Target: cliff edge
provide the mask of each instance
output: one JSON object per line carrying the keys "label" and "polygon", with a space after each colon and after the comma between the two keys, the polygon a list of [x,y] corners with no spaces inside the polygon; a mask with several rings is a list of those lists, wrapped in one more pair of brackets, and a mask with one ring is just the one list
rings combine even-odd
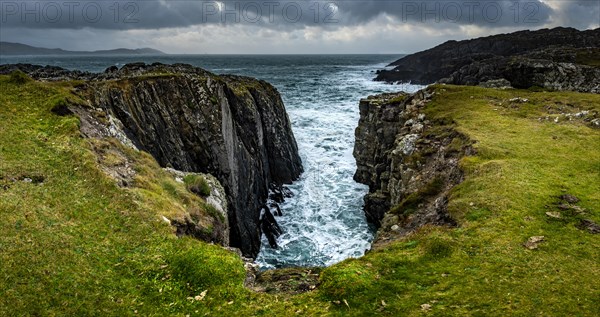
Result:
{"label": "cliff edge", "polygon": [[356,137],[354,153],[357,163],[357,170],[354,177],[356,181],[369,186],[369,193],[364,197],[365,203],[364,209],[368,221],[375,224],[380,229],[373,246],[376,248],[389,239],[390,235],[405,235],[426,224],[454,225],[455,221],[447,213],[448,194],[453,187],[462,181],[463,174],[459,167],[459,161],[462,156],[473,152],[470,139],[453,129],[451,122],[438,122],[427,116],[423,110],[435,93],[434,89],[429,88],[413,94],[395,93],[372,96],[360,101],[360,120],[355,133]]}
{"label": "cliff edge", "polygon": [[216,177],[225,189],[228,199],[228,215],[230,234],[230,245],[240,249],[245,256],[254,257],[259,253],[261,232],[272,240],[280,231],[266,204],[270,188],[276,189],[295,180],[303,170],[296,143],[284,105],[277,90],[266,82],[246,77],[228,75],[218,76],[202,69],[182,64],[171,65],[138,63],[125,65],[120,70],[113,66],[103,74],[72,72],[60,69],[27,65],[4,65],[0,71],[9,72],[19,68],[37,79],[52,80],[76,79],[85,81],[77,87],[77,94],[87,102],[74,108],[82,121],[82,132],[87,136],[104,134],[115,137],[136,148],[150,153],[162,167],[167,167],[186,172],[210,173]]}

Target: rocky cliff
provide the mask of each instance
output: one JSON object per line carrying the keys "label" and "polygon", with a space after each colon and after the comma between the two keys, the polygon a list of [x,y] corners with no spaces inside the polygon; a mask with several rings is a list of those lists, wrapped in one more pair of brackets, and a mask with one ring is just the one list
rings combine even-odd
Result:
{"label": "rocky cliff", "polygon": [[598,85],[600,75],[598,53],[600,46],[600,29],[581,31],[570,28],[556,28],[533,31],[524,31],[508,34],[503,34],[463,41],[450,41],[428,50],[407,56],[391,64],[393,70],[379,70],[376,80],[391,82],[411,82],[415,84],[429,84],[440,81],[448,83],[472,85],[501,79],[518,88],[538,86],[550,89],[571,90],[590,92],[600,92]]}
{"label": "rocky cliff", "polygon": [[356,137],[354,153],[357,163],[357,171],[354,177],[356,181],[369,186],[369,192],[365,197],[365,213],[369,221],[377,225],[379,229],[374,245],[375,248],[396,236],[404,235],[425,224],[455,224],[446,212],[447,196],[451,188],[462,181],[462,173],[458,165],[460,157],[472,151],[470,141],[464,136],[454,130],[451,122],[439,122],[423,113],[423,109],[430,100],[433,92],[430,88],[411,95],[402,93],[373,96],[360,101],[360,121],[355,133]]}
{"label": "rocky cliff", "polygon": [[200,172],[213,174],[224,187],[228,197],[228,215],[231,246],[239,248],[245,256],[255,257],[259,251],[261,228],[270,236],[277,234],[277,226],[266,205],[270,187],[277,188],[296,179],[303,171],[291,125],[280,96],[276,89],[266,82],[239,76],[218,76],[204,70],[187,65],[129,64],[120,69],[110,68],[103,74],[93,74],[29,66],[4,66],[5,72],[18,68],[29,73],[32,77],[46,79],[82,79],[86,82],[80,86],[77,93],[88,101],[82,111],[95,120],[104,123],[115,132],[108,132],[121,140],[149,153],[163,166],[186,172]]}

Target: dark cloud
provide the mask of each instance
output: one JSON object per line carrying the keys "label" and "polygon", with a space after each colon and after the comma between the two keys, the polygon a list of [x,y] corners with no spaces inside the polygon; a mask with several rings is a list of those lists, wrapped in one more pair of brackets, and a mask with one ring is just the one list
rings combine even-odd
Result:
{"label": "dark cloud", "polygon": [[494,27],[505,26],[540,25],[548,21],[552,10],[548,5],[540,1],[523,0],[515,1],[483,0],[479,1],[371,1],[367,3],[360,1],[349,1],[340,6],[340,10],[348,10],[349,19],[359,22],[367,21],[380,14],[386,14],[395,17],[399,22],[431,24],[430,25],[451,23],[461,25],[476,25]]}
{"label": "dark cloud", "polygon": [[600,24],[600,0],[458,0],[354,0],[226,0],[220,1],[166,0],[0,0],[0,37],[2,41],[17,42],[44,47],[59,47],[75,50],[89,50],[122,47],[136,48],[150,46],[172,53],[325,53],[412,52],[436,45],[448,39],[456,40],[526,29],[560,26],[569,26],[581,29],[596,27]]}
{"label": "dark cloud", "polygon": [[597,0],[575,1],[564,1],[565,12],[554,12],[548,1],[534,0],[481,0],[477,1],[387,0],[325,1],[295,0],[231,0],[215,1],[171,0],[110,0],[106,1],[90,0],[53,0],[19,1],[1,0],[0,14],[3,27],[80,29],[84,28],[124,30],[129,29],[152,29],[209,24],[255,24],[266,27],[291,29],[312,26],[331,28],[366,23],[384,14],[395,19],[396,23],[421,23],[434,27],[438,25],[443,28],[450,24],[459,25],[474,25],[486,27],[523,26],[535,27],[549,22],[552,16],[560,16],[573,26],[584,27],[596,21],[599,5]]}

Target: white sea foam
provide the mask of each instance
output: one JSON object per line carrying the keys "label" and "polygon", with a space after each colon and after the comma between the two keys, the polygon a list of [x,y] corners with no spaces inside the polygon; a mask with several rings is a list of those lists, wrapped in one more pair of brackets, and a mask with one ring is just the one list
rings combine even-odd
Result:
{"label": "white sea foam", "polygon": [[[352,154],[354,143],[354,131],[359,120],[358,101],[369,95],[385,92],[398,91],[400,87],[374,82],[372,70],[383,68],[386,63],[375,65],[348,65],[329,72],[310,71],[298,69],[304,72],[293,85],[280,87],[290,117],[306,172],[302,175],[301,179],[290,186],[295,195],[282,204],[283,216],[276,218],[285,233],[278,240],[279,245],[277,249],[271,249],[263,236],[263,248],[256,261],[264,269],[287,266],[322,266],[331,265],[347,258],[362,256],[369,247],[374,234],[366,222],[362,208],[364,196],[369,188],[353,181],[353,175],[356,169],[356,164]],[[403,85],[404,90],[416,91],[420,86]]]}

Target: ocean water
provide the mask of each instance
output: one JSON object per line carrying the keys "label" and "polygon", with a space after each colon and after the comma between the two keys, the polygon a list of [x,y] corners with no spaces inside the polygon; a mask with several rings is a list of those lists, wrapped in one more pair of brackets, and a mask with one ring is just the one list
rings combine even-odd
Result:
{"label": "ocean water", "polygon": [[354,143],[354,132],[359,119],[358,101],[370,95],[401,90],[412,92],[422,87],[411,85],[390,85],[373,81],[375,71],[398,59],[400,55],[170,55],[166,56],[114,56],[94,57],[88,56],[0,57],[0,63],[27,63],[58,66],[69,69],[100,72],[112,65],[120,66],[132,62],[188,63],[221,74],[227,73],[250,76],[265,80],[274,85],[281,94],[290,118],[305,170],[300,179],[289,187],[295,195],[281,205],[283,216],[276,218],[284,232],[278,239],[279,248],[273,250],[263,236],[262,250],[256,260],[262,269],[296,266],[324,266],[331,265],[350,257],[361,257],[370,247],[374,231],[367,223],[362,209],[363,197],[368,191],[367,187],[353,181],[356,164],[352,154]]}

